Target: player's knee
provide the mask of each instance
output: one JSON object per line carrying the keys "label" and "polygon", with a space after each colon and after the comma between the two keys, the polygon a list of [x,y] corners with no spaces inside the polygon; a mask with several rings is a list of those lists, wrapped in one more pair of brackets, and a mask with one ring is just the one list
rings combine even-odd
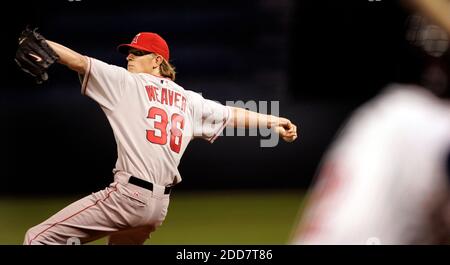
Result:
{"label": "player's knee", "polygon": [[38,226],[35,226],[31,228],[26,231],[23,245],[39,245],[44,244],[38,239],[37,234]]}

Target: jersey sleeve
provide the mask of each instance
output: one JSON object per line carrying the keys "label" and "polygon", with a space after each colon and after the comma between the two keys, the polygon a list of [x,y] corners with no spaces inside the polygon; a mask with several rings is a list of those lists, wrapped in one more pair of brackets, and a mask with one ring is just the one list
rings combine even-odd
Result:
{"label": "jersey sleeve", "polygon": [[231,112],[230,107],[226,106],[214,101],[203,98],[200,94],[191,91],[190,95],[193,113],[193,130],[195,138],[201,138],[213,143],[222,132],[230,120],[231,116]]}
{"label": "jersey sleeve", "polygon": [[123,93],[125,80],[126,80],[128,73],[124,68],[108,64],[96,59],[88,57],[88,71],[82,78],[82,86],[81,93],[93,99],[103,107],[111,111],[115,108],[114,107],[119,101]]}

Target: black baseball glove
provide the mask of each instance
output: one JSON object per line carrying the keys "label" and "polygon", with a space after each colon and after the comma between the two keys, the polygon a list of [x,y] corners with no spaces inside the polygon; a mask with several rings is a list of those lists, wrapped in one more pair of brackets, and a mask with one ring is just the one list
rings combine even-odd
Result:
{"label": "black baseball glove", "polygon": [[35,78],[37,83],[40,84],[47,80],[48,76],[47,71],[50,66],[56,62],[59,58],[55,51],[49,46],[42,35],[37,32],[37,29],[32,30],[27,27],[21,34],[18,44],[18,48],[16,54],[15,61],[22,70]]}

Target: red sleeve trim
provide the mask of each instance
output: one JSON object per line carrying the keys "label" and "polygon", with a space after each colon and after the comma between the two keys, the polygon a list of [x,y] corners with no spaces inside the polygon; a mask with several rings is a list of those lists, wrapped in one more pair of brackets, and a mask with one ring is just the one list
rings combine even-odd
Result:
{"label": "red sleeve trim", "polygon": [[86,91],[88,82],[90,77],[91,71],[91,58],[90,58],[86,56],[86,57],[88,60],[88,66],[87,73],[85,73],[82,84],[82,88],[81,91],[82,95],[86,95]]}
{"label": "red sleeve trim", "polygon": [[230,107],[226,106],[227,112],[227,116],[223,124],[216,132],[208,141],[211,143],[213,143],[217,138],[226,126],[227,126],[231,119],[231,114]]}

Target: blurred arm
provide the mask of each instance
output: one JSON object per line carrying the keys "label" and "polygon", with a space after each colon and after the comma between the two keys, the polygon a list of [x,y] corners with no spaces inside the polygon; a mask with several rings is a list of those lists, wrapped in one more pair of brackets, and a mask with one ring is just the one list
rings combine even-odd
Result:
{"label": "blurred arm", "polygon": [[47,42],[52,49],[57,53],[60,58],[58,62],[66,66],[82,75],[83,75],[87,72],[88,64],[88,59],[84,56],[64,46],[54,42],[47,40]]}
{"label": "blurred arm", "polygon": [[450,33],[450,2],[447,0],[404,0],[403,3],[409,7],[414,9],[434,22],[446,30],[449,35]]}

